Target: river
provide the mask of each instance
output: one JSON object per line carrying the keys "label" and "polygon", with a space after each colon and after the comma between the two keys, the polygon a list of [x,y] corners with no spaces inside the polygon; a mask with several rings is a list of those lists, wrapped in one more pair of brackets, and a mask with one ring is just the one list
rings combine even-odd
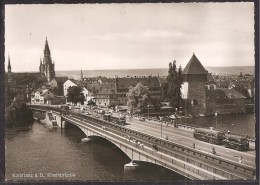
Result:
{"label": "river", "polygon": [[6,131],[6,174],[5,179],[8,181],[24,181],[45,180],[54,181],[58,180],[87,181],[166,181],[182,181],[187,179],[173,172],[158,166],[151,164],[147,164],[140,170],[136,172],[124,172],[123,165],[131,161],[128,157],[116,147],[107,141],[100,139],[96,139],[89,143],[81,143],[81,139],[85,136],[83,132],[77,128],[72,128],[60,130],[61,129],[49,128],[44,125],[45,124],[35,122],[30,128],[25,127],[21,128],[7,128]]}
{"label": "river", "polygon": [[217,117],[213,116],[198,117],[196,118],[190,119],[189,122],[192,125],[194,125],[202,127],[213,127],[221,130],[228,131],[228,130],[232,133],[238,135],[244,136],[248,135],[250,138],[254,138],[256,133],[255,128],[256,120],[254,114],[228,114],[226,115],[218,115]]}

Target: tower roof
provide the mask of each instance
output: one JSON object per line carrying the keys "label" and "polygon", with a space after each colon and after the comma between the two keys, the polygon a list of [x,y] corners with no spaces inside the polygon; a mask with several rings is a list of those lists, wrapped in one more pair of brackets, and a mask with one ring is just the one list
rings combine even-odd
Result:
{"label": "tower roof", "polygon": [[47,38],[46,36],[45,49],[43,49],[49,51],[48,40],[47,42]]}
{"label": "tower roof", "polygon": [[8,53],[8,66],[10,66],[10,55]]}
{"label": "tower roof", "polygon": [[206,69],[203,66],[195,55],[194,52],[190,60],[186,66],[183,71],[183,74],[206,74],[208,73]]}
{"label": "tower roof", "polygon": [[11,72],[11,66],[10,59],[10,55],[8,53],[8,71]]}

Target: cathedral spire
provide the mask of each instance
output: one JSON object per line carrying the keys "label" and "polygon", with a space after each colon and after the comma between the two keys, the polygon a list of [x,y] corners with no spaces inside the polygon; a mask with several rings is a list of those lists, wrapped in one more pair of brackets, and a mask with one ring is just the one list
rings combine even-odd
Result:
{"label": "cathedral spire", "polygon": [[49,49],[47,37],[46,38],[45,45],[45,49],[43,50],[47,51],[51,51]]}
{"label": "cathedral spire", "polygon": [[50,57],[51,56],[49,47],[47,37],[46,38],[44,52],[44,57]]}
{"label": "cathedral spire", "polygon": [[52,80],[55,76],[55,65],[53,60],[52,62],[51,54],[48,43],[47,36],[46,39],[44,49],[44,55],[42,61],[41,61],[39,69],[41,74],[46,77],[48,82]]}
{"label": "cathedral spire", "polygon": [[83,80],[83,73],[81,68],[81,80]]}
{"label": "cathedral spire", "polygon": [[8,53],[8,72],[12,73],[11,72],[11,70],[10,57]]}

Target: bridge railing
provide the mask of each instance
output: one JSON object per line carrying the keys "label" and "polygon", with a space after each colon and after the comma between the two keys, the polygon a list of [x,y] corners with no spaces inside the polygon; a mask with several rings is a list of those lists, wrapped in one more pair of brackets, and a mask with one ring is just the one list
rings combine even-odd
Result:
{"label": "bridge railing", "polygon": [[[229,167],[224,167],[225,170],[218,168],[216,168],[216,165],[220,165],[218,164],[222,163],[214,159],[214,155],[211,161],[210,158],[202,156],[197,152],[195,152],[191,149],[192,150],[184,150],[183,147],[170,147],[166,144],[162,146],[158,144],[158,151],[164,153],[169,154],[183,160],[188,160],[198,166],[205,169],[210,170],[215,173],[218,173],[222,175],[224,171],[227,175],[223,175],[232,179],[238,179],[238,177],[242,178],[246,176],[251,176],[253,172],[247,171],[239,172],[239,168],[238,170],[236,166],[226,165]],[[150,144],[155,142],[151,141],[151,137],[149,134],[149,139],[145,138],[143,133],[142,132],[140,136],[135,134],[139,131],[136,131],[132,132],[128,132],[129,136],[131,135],[131,139],[137,139],[142,143],[152,148],[152,144]],[[129,130],[124,127],[120,127],[117,125],[115,125],[115,130],[114,128],[113,132],[117,132],[117,134],[122,136],[123,137],[127,138],[126,135],[127,137],[125,130]],[[103,120],[98,120],[94,118],[92,119],[88,119],[88,122],[89,121],[96,124],[100,124],[104,125],[104,124]],[[234,175],[227,172],[230,171],[234,171],[235,167],[240,175]],[[208,162],[199,162],[198,164],[198,160],[203,161],[201,160],[206,160],[204,159],[208,159]],[[107,125],[108,123],[111,127],[111,123],[108,122]],[[246,172],[247,175],[243,174]]]}
{"label": "bridge railing", "polygon": [[[74,124],[80,127],[84,127],[85,125],[87,128],[91,128],[96,131],[94,131],[96,135],[100,135],[100,131],[104,133],[105,138],[110,137],[109,141],[110,140],[119,142],[118,143],[120,148],[123,146],[132,146],[132,149],[140,153],[140,151],[145,153],[146,157],[148,156],[152,156],[154,157],[149,157],[151,161],[152,161],[156,160],[158,164],[159,164],[167,168],[172,169],[175,171],[180,172],[179,168],[186,170],[187,170],[194,173],[193,175],[203,177],[206,179],[216,179],[214,180],[220,179],[218,180],[225,179],[243,179],[243,177],[237,176],[227,171],[224,171],[220,169],[216,168],[212,166],[207,166],[207,168],[201,168],[201,166],[190,163],[190,161],[182,160],[179,159],[174,156],[170,156],[166,154],[158,152],[157,150],[157,152],[148,147],[137,147],[135,142],[129,141],[131,140],[127,141],[125,139],[119,131],[118,133],[118,130],[116,135],[113,129],[113,132],[107,132],[107,130],[103,130],[95,124],[95,125],[84,122],[84,124],[80,123],[79,122],[79,121],[83,122],[85,120],[77,120],[76,121],[74,117],[65,116],[65,120],[66,119],[71,122],[74,122]],[[175,165],[175,168],[173,169],[172,165]],[[194,160],[198,163],[200,162],[198,161]]]}
{"label": "bridge railing", "polygon": [[226,164],[227,167],[232,168],[232,170],[240,171],[253,174],[252,175],[252,179],[254,175],[255,177],[255,168],[252,167],[244,164],[240,164],[240,163],[228,160],[219,156],[214,155],[206,153],[202,151],[197,150],[191,147],[184,146],[170,141],[155,137],[148,134],[142,133],[138,131],[122,126],[93,117],[88,115],[84,115],[67,111],[63,111],[60,109],[55,107],[39,106],[35,106],[35,105],[31,107],[35,108],[47,110],[51,110],[55,111],[59,113],[68,114],[66,113],[72,114],[79,117],[102,124],[106,125],[110,127],[113,127],[119,130],[126,135],[129,134],[137,136],[141,138],[145,138],[151,142],[153,142],[159,146],[163,147],[172,148],[177,148],[184,152],[188,153],[195,154],[201,158],[204,158],[209,160],[216,161],[220,164]]}

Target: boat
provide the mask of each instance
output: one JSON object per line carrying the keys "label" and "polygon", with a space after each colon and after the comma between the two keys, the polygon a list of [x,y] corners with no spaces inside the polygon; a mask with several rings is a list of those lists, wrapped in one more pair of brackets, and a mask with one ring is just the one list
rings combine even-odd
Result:
{"label": "boat", "polygon": [[86,143],[90,141],[90,138],[86,137],[87,138],[83,138],[81,141],[82,143]]}
{"label": "boat", "polygon": [[129,163],[124,165],[124,170],[127,170],[132,171],[137,169],[139,165],[136,163],[132,161]]}

